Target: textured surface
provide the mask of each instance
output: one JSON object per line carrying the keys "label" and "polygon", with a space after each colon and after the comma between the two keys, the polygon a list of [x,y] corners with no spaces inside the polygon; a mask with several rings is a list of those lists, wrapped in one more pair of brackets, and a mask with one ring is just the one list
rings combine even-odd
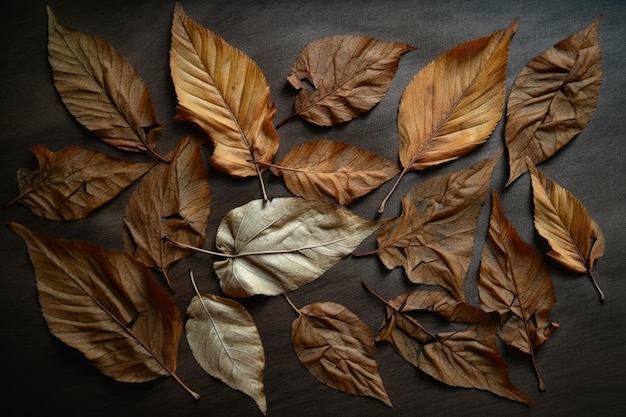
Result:
{"label": "textured surface", "polygon": [[[602,306],[591,282],[548,261],[558,299],[550,318],[562,325],[536,353],[547,390],[541,394],[527,357],[503,350],[514,382],[536,402],[532,408],[477,390],[448,387],[417,371],[383,342],[376,345],[380,373],[394,408],[372,398],[350,396],[323,386],[300,364],[291,346],[290,329],[295,313],[282,297],[263,297],[240,300],[255,319],[267,355],[265,381],[269,416],[537,416],[626,416],[626,302],[625,262],[626,256],[626,173],[625,150],[626,58],[626,3],[614,0],[574,1],[425,1],[243,1],[182,1],[186,13],[250,56],[264,72],[277,108],[275,122],[291,114],[296,94],[285,81],[297,55],[309,41],[338,34],[356,34],[415,45],[417,49],[404,55],[387,96],[367,114],[333,128],[318,128],[295,118],[279,129],[278,161],[295,145],[323,137],[351,143],[393,160],[398,159],[397,110],[401,93],[418,70],[444,51],[462,42],[503,29],[520,17],[520,27],[512,39],[507,72],[507,92],[521,69],[531,59],[603,14],[600,32],[605,72],[597,109],[583,132],[539,168],[578,198],[605,233],[606,252],[593,268],[607,299]],[[54,88],[47,52],[46,3],[66,26],[103,37],[123,54],[149,86],[158,122],[165,126],[158,140],[157,150],[165,155],[189,130],[187,124],[173,120],[177,103],[168,67],[173,1],[9,0],[0,15],[0,158],[0,195],[4,204],[17,194],[16,172],[19,167],[36,168],[29,147],[40,143],[55,151],[72,144],[122,157],[145,161],[143,156],[121,153],[93,138],[67,111]],[[33,269],[22,240],[5,226],[0,229],[1,280],[0,314],[2,318],[0,399],[3,415],[126,416],[260,416],[254,401],[206,374],[194,360],[185,341],[181,342],[177,374],[203,397],[197,404],[170,377],[143,384],[122,384],[100,374],[81,354],[58,341],[47,329],[37,299]],[[320,278],[289,295],[297,306],[330,300],[345,305],[376,332],[384,316],[384,307],[360,287],[363,281],[390,299],[410,288],[401,268],[388,272],[375,256],[344,259]],[[15,221],[55,238],[80,238],[114,249],[123,250],[122,221],[130,189],[83,220],[64,223],[42,220],[20,205],[0,211],[2,222]],[[258,179],[232,179],[209,167],[212,201],[206,248],[213,249],[218,224],[229,210],[261,197]],[[194,294],[187,273],[192,268],[201,291],[220,293],[210,256],[197,254],[176,264],[169,270],[178,307],[183,312]],[[426,177],[469,167],[504,146],[502,120],[489,140],[464,158],[424,172],[408,174],[386,207],[385,216],[399,215],[401,196]],[[533,229],[530,181],[524,175],[502,193],[503,210],[525,240],[545,252],[546,246]],[[479,256],[487,229],[488,213],[482,213],[474,258],[465,287],[468,298],[477,302],[476,281]],[[385,184],[378,191],[357,200],[350,208],[365,219],[372,219],[390,184]],[[270,197],[289,196],[281,179],[265,174]],[[493,185],[502,187],[509,173],[503,160],[497,166]],[[374,238],[364,241],[361,251],[374,250]]]}

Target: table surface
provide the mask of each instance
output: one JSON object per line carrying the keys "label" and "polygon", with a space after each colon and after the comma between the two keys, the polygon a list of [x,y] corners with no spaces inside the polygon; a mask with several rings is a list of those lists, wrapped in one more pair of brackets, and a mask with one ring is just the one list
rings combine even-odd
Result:
{"label": "table surface", "polygon": [[[316,381],[299,362],[291,346],[290,329],[295,315],[283,297],[254,297],[240,301],[255,318],[266,352],[265,385],[269,416],[589,416],[626,416],[626,282],[622,269],[626,255],[626,159],[626,109],[626,3],[612,0],[574,1],[323,1],[183,1],[186,13],[250,56],[264,72],[277,108],[276,121],[292,113],[295,94],[285,81],[297,54],[310,41],[337,34],[356,34],[412,44],[417,48],[403,56],[387,96],[367,114],[332,128],[319,128],[297,118],[280,128],[279,158],[295,145],[321,137],[352,143],[390,159],[397,159],[397,107],[401,94],[416,72],[438,55],[460,43],[508,26],[517,17],[521,23],[512,40],[507,71],[507,88],[528,61],[567,36],[587,26],[597,15],[604,15],[600,28],[604,75],[598,106],[587,128],[540,168],[580,199],[605,234],[607,250],[594,269],[607,300],[602,305],[588,277],[574,275],[547,261],[559,301],[549,317],[561,325],[538,352],[536,357],[548,390],[539,393],[529,358],[503,349],[514,383],[536,401],[531,408],[479,390],[448,387],[427,376],[403,360],[387,342],[376,344],[376,357],[393,409],[372,398],[352,396],[331,389]],[[168,66],[173,1],[26,1],[8,0],[1,13],[0,124],[1,165],[0,192],[4,204],[17,194],[15,174],[19,167],[37,168],[29,147],[40,144],[56,151],[72,144],[122,157],[127,155],[97,141],[71,117],[56,92],[47,58],[47,2],[65,25],[103,37],[127,58],[148,85],[159,122],[165,127],[157,149],[166,154],[189,129],[188,124],[174,120],[176,101]],[[0,403],[3,415],[178,416],[260,416],[253,400],[206,374],[196,363],[183,336],[180,345],[178,375],[203,397],[197,403],[169,377],[142,384],[118,383],[100,373],[86,358],[51,335],[41,314],[33,270],[23,241],[4,226],[1,230],[2,282],[0,286],[0,309],[2,318]],[[410,288],[401,268],[389,271],[374,257],[346,258],[315,281],[289,294],[296,305],[332,300],[349,308],[375,332],[384,318],[383,306],[361,288],[362,280],[390,298]],[[83,239],[122,252],[122,218],[132,187],[82,221],[58,222],[41,219],[19,204],[0,211],[2,222],[15,221],[51,237]],[[257,179],[235,180],[209,167],[212,198],[206,248],[213,248],[217,226],[229,210],[261,197]],[[210,256],[197,254],[176,263],[169,274],[177,290],[172,299],[184,312],[193,294],[187,271],[194,270],[201,291],[221,294]],[[422,173],[409,173],[388,205],[386,216],[399,215],[401,196],[425,178],[465,168],[504,146],[502,120],[487,143],[463,158]],[[533,228],[527,175],[501,193],[505,212],[525,240],[540,248],[542,243]],[[376,208],[391,184],[387,184],[348,207],[364,218],[375,219]],[[266,174],[270,197],[291,195],[280,179]],[[467,294],[475,294],[478,260],[474,258],[467,279]],[[501,191],[508,169],[501,160],[492,185]],[[488,212],[480,216],[477,245],[483,245]],[[363,242],[362,248],[375,249],[374,235]]]}

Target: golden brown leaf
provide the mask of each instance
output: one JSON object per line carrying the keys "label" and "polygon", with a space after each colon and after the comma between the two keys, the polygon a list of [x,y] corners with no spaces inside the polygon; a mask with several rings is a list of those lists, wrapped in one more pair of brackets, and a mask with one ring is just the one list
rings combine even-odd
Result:
{"label": "golden brown leaf", "polygon": [[[381,41],[367,36],[336,35],[311,42],[299,54],[287,79],[292,86],[301,91],[296,99],[294,114],[312,123],[324,126],[328,126],[347,121],[369,110],[384,98],[395,74],[402,54],[415,49],[413,46],[401,43]],[[314,91],[310,92],[302,82],[306,78],[314,87]]]}
{"label": "golden brown leaf", "polygon": [[104,374],[122,382],[144,382],[169,374],[196,398],[200,397],[184,385],[175,374],[179,342],[183,328],[181,314],[167,294],[154,280],[145,266],[125,254],[111,251],[83,241],[53,239],[35,233],[16,223],[9,223],[9,227],[27,243],[30,258],[35,270],[39,299],[44,317],[51,332],[65,343],[79,350]]}
{"label": "golden brown leaf", "polygon": [[132,194],[125,211],[124,222],[124,235],[127,252],[148,266],[159,269],[165,276],[170,287],[172,286],[167,274],[169,267],[176,261],[190,254],[191,250],[173,245],[165,240],[166,237],[192,246],[199,246],[205,241],[210,209],[210,192],[207,174],[200,151],[200,141],[192,136],[186,136],[167,157],[172,163],[159,165],[144,177]]}
{"label": "golden brown leaf", "polygon": [[22,167],[17,173],[19,196],[5,206],[18,201],[26,206],[36,215],[51,220],[77,220],[85,217],[94,210],[112,199],[146,173],[155,164],[151,163],[135,163],[111,157],[107,155],[71,146],[54,153],[40,144],[30,149],[39,162],[39,169],[33,171]]}
{"label": "golden brown leaf", "polygon": [[121,149],[132,151],[147,151],[160,158],[155,152],[155,132],[158,127],[148,89],[134,68],[106,41],[96,36],[69,29],[58,21],[50,7],[48,7],[48,45],[49,61],[53,71],[54,82],[62,100],[72,115],[82,124],[103,141]]}
{"label": "golden brown leaf", "polygon": [[531,356],[541,390],[545,388],[537,367],[535,359],[535,349],[544,343],[558,325],[548,320],[549,313],[556,303],[556,297],[550,275],[539,254],[528,244],[521,239],[514,227],[504,215],[498,194],[494,190],[493,197],[493,205],[488,234],[488,243],[484,248],[482,253],[478,288],[482,309],[488,312],[497,311],[502,318],[498,334],[504,342]]}
{"label": "golden brown leaf", "polygon": [[597,223],[592,220],[582,203],[568,191],[543,174],[529,160],[529,168],[533,188],[534,212],[534,223],[539,234],[547,240],[552,250],[547,255],[569,270],[582,274],[589,274],[603,302],[604,295],[597,283],[592,271],[594,263],[602,256],[605,246],[604,237]]}
{"label": "golden brown leaf", "polygon": [[400,168],[395,163],[363,149],[347,144],[324,139],[305,143],[292,149],[281,162],[271,168],[273,173],[284,178],[285,183],[289,190],[296,195],[310,200],[325,201],[329,197],[343,205],[349,204],[357,198],[366,194],[375,189],[398,173]]}
{"label": "golden brown leaf", "polygon": [[578,134],[588,123],[596,107],[602,80],[602,65],[601,48],[599,42],[599,25],[602,18],[598,17],[588,27],[561,41],[529,62],[518,76],[514,84],[507,103],[507,121],[505,129],[505,139],[509,154],[510,175],[507,185],[527,171],[526,157],[535,165],[549,158]]}

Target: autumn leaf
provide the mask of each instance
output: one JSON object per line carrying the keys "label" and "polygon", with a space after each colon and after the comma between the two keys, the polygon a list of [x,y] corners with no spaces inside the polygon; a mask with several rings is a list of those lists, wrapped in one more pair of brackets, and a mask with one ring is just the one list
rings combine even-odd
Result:
{"label": "autumn leaf", "polygon": [[450,291],[453,297],[459,301],[465,300],[463,285],[472,256],[478,216],[486,198],[494,168],[500,157],[499,152],[467,169],[427,179],[412,189],[402,200],[402,213],[400,217],[387,221],[383,229],[377,237],[378,248],[375,252],[389,270],[402,265],[409,280],[415,283],[440,286]]}
{"label": "autumn leaf", "polygon": [[598,17],[586,28],[561,41],[529,62],[519,74],[512,88],[507,105],[507,121],[505,129],[505,140],[509,155],[510,174],[507,186],[527,170],[526,157],[535,165],[549,158],[584,129],[591,118],[597,103],[603,76],[601,49],[599,42],[599,25],[602,17]]}
{"label": "autumn leaf", "polygon": [[193,21],[177,2],[172,25],[172,44],[170,52],[170,63],[171,73],[178,101],[177,116],[194,123],[208,134],[214,145],[214,151],[209,160],[216,169],[236,177],[244,177],[258,175],[262,186],[264,199],[268,200],[261,175],[262,165],[253,162],[266,163],[271,162],[279,146],[279,138],[272,121],[276,109],[270,99],[270,92],[265,77],[254,61],[213,32]]}
{"label": "autumn leaf", "polygon": [[69,29],[60,23],[48,5],[48,45],[49,61],[52,68],[55,86],[63,102],[73,116],[82,124],[104,142],[121,149],[131,151],[147,151],[162,160],[155,150],[156,143],[155,134],[159,127],[155,117],[153,107],[147,87],[134,68],[106,41],[96,36]]}
{"label": "autumn leaf", "polygon": [[506,80],[506,69],[510,39],[519,26],[517,19],[508,29],[497,31],[488,36],[463,43],[447,51],[432,61],[416,75],[406,88],[401,98],[398,113],[399,157],[403,169],[393,187],[379,208],[379,212],[383,213],[386,202],[406,173],[412,170],[420,170],[459,158],[486,141],[501,118],[505,100]]}
{"label": "autumn leaf", "polygon": [[252,317],[243,306],[234,300],[211,294],[203,294],[194,296],[187,309],[188,319],[186,323],[186,337],[194,357],[203,369],[212,376],[221,380],[230,387],[241,391],[255,400],[260,411],[265,415],[267,411],[267,404],[264,392],[263,375],[265,364],[265,354],[259,333]]}
{"label": "autumn leaf", "polygon": [[164,290],[155,282],[147,268],[126,254],[116,252],[82,241],[53,239],[33,232],[21,225],[12,222],[7,225],[26,242],[31,261],[34,267],[39,299],[44,317],[51,332],[63,342],[80,351],[104,374],[121,382],[144,382],[171,374],[194,398],[199,399],[199,395],[189,389],[175,374],[179,342],[183,326],[180,312]]}
{"label": "autumn leaf", "polygon": [[111,157],[105,154],[87,150],[74,146],[67,147],[57,152],[52,152],[40,144],[30,149],[38,161],[39,169],[33,170],[22,168],[17,171],[19,195],[5,206],[18,202],[26,206],[36,215],[51,220],[77,220],[85,217],[94,210],[112,199],[146,173],[155,164],[131,162]]}
{"label": "autumn leaf", "polygon": [[272,172],[276,175],[283,177],[287,188],[296,195],[310,200],[325,201],[330,197],[341,205],[350,204],[355,199],[372,191],[397,174],[399,170],[396,164],[373,153],[352,145],[325,139],[320,139],[297,146],[288,153],[282,161],[271,167]]}
{"label": "autumn leaf", "polygon": [[528,160],[533,191],[534,211],[534,223],[539,234],[547,240],[551,248],[549,256],[567,269],[582,274],[589,274],[599,294],[602,302],[604,300],[604,295],[593,274],[593,265],[602,256],[605,246],[603,234],[596,222],[592,220],[587,211],[580,201],[568,191],[542,173]]}
{"label": "autumn leaf", "polygon": [[207,175],[200,151],[200,141],[192,136],[186,136],[167,157],[172,163],[158,166],[145,176],[134,191],[127,205],[124,217],[124,239],[128,253],[148,266],[156,268],[163,273],[170,287],[173,288],[167,273],[170,266],[178,260],[189,255],[193,251],[170,244],[164,238],[170,238],[190,245],[199,246],[205,241],[210,209],[210,192]]}
{"label": "autumn leaf", "polygon": [[[394,42],[386,42],[366,36],[337,35],[316,40],[305,46],[298,56],[287,79],[291,86],[300,91],[295,101],[295,113],[277,126],[280,126],[291,117],[298,116],[317,125],[328,126],[348,121],[369,110],[383,99],[390,86],[402,55],[415,49],[412,45]],[[311,91],[301,82],[306,79],[313,85],[315,91]]]}
{"label": "autumn leaf", "polygon": [[478,286],[482,309],[487,312],[495,311],[501,315],[501,322],[497,333],[505,343],[531,356],[532,361],[538,380],[540,389],[544,390],[545,386],[537,367],[535,355],[535,349],[544,343],[549,336],[559,325],[548,320],[549,313],[556,303],[556,296],[548,269],[543,263],[540,255],[528,244],[521,239],[514,227],[505,216],[497,192],[494,191],[492,199],[492,211],[488,234],[488,243],[484,248],[482,253]]}

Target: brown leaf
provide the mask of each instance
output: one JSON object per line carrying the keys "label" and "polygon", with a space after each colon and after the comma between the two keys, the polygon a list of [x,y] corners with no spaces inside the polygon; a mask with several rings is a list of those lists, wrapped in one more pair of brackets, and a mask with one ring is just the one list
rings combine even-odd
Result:
{"label": "brown leaf", "polygon": [[539,254],[529,245],[521,239],[513,226],[504,215],[498,194],[494,190],[493,197],[493,205],[488,234],[488,244],[484,247],[481,259],[480,274],[478,286],[482,309],[488,312],[496,311],[501,315],[501,323],[498,332],[504,342],[531,356],[539,383],[540,389],[544,390],[544,384],[537,369],[534,352],[559,325],[548,320],[549,313],[556,303],[556,297],[550,275]]}
{"label": "brown leaf", "polygon": [[171,375],[196,398],[200,397],[184,385],[175,374],[179,342],[183,328],[181,314],[167,294],[154,280],[146,267],[125,254],[111,251],[83,241],[53,239],[35,233],[16,223],[8,223],[9,227],[27,243],[30,258],[35,270],[39,299],[44,317],[51,332],[66,344],[81,351],[102,373],[122,382],[144,382],[166,375]]}
{"label": "brown leaf", "polygon": [[[506,71],[510,39],[517,29],[519,21],[515,21],[508,29],[496,31],[492,35],[463,43],[449,50],[432,61],[416,75],[404,91],[400,102],[398,114],[399,156],[403,168],[397,182],[410,170],[420,170],[459,158],[486,141],[501,118],[505,99]],[[385,200],[378,211],[384,211]]]}
{"label": "brown leaf", "polygon": [[[324,126],[328,126],[348,121],[369,110],[384,98],[395,74],[402,54],[414,50],[413,46],[401,43],[381,41],[367,36],[338,35],[320,39],[309,43],[299,54],[287,79],[294,88],[301,90],[296,99],[294,114],[312,123]],[[315,91],[309,91],[301,81],[306,79],[313,85]]]}
{"label": "brown leaf", "polygon": [[163,272],[171,289],[172,285],[167,274],[169,267],[176,261],[189,255],[193,251],[170,244],[164,238],[168,238],[193,246],[199,246],[205,241],[210,209],[210,192],[207,175],[200,151],[200,141],[192,136],[187,136],[179,143],[178,147],[167,156],[171,163],[159,165],[143,178],[131,196],[125,211],[124,224],[124,235],[127,252],[148,266],[156,268]]}
{"label": "brown leaf", "polygon": [[507,185],[527,171],[526,157],[535,165],[549,158],[578,134],[588,123],[596,107],[603,75],[601,49],[599,42],[599,25],[602,17],[598,17],[586,28],[561,41],[529,62],[517,77],[510,94],[507,105],[507,121],[505,129],[505,138],[509,155],[510,175]]}
{"label": "brown leaf", "polygon": [[435,177],[422,182],[408,193],[402,200],[402,216],[387,222],[377,237],[378,247],[376,252],[387,268],[403,267],[407,276],[412,282],[440,286],[449,290],[456,300],[461,301],[465,299],[463,284],[472,257],[477,219],[487,195],[492,174],[500,155],[500,152],[489,159],[485,159],[471,168]]}
{"label": "brown leaf", "polygon": [[547,254],[552,258],[567,269],[582,274],[589,274],[600,295],[601,300],[604,301],[604,295],[597,283],[592,271],[594,263],[602,256],[605,246],[604,237],[597,223],[592,220],[582,203],[568,191],[539,171],[529,160],[529,168],[533,188],[534,212],[534,223],[539,234],[547,240],[552,250]]}
{"label": "brown leaf", "polygon": [[96,36],[69,29],[58,21],[50,7],[48,7],[48,51],[56,88],[69,111],[78,121],[103,141],[123,150],[134,151],[147,151],[160,158],[155,152],[155,133],[158,127],[148,89],[134,68],[106,41]]}
{"label": "brown leaf", "polygon": [[326,139],[322,139],[305,143],[294,148],[286,155],[284,159],[271,169],[274,174],[283,177],[286,185],[290,191],[296,195],[310,200],[325,201],[329,197],[342,205],[350,204],[355,199],[366,194],[375,189],[398,173],[399,169],[396,164],[373,153],[351,145]]}
{"label": "brown leaf", "polygon": [[114,158],[107,155],[72,146],[65,148],[58,152],[53,152],[41,145],[30,148],[39,163],[39,169],[32,171],[25,168],[19,169],[17,173],[19,196],[4,206],[19,202],[25,205],[36,215],[51,220],[76,220],[86,217],[90,212],[111,200],[148,171],[155,164],[151,163],[136,163]]}
{"label": "brown leaf", "polygon": [[391,407],[391,403],[383,385],[375,358],[375,341],[367,325],[354,314],[342,305],[330,302],[311,304],[297,310],[299,315],[292,324],[292,340],[294,349],[301,363],[321,382],[330,387],[349,394],[375,397]]}

